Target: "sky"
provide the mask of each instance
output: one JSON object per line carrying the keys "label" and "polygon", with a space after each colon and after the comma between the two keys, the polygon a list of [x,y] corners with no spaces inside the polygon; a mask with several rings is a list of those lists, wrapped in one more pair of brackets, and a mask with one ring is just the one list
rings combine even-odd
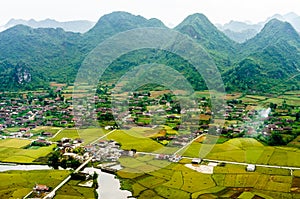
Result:
{"label": "sky", "polygon": [[290,12],[294,12],[300,16],[300,4],[299,0],[0,0],[0,25],[7,23],[11,18],[20,19],[29,19],[42,20],[48,18],[54,19],[59,21],[82,20],[88,20],[96,22],[102,15],[110,13],[114,11],[126,11],[136,15],[141,15],[147,18],[157,18],[163,21],[166,25],[171,27],[177,25],[187,16],[194,13],[203,13],[214,23],[224,24],[231,20],[248,21],[255,23],[265,20],[275,14],[285,14]]}

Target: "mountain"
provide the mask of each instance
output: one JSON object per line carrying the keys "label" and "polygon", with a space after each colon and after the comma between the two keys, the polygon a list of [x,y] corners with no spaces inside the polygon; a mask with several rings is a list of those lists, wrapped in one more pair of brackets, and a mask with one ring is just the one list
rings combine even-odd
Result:
{"label": "mountain", "polygon": [[218,27],[221,31],[225,33],[225,35],[229,37],[231,39],[239,43],[242,43],[252,38],[259,32],[260,32],[264,25],[263,23],[253,24],[246,23],[244,22],[234,21],[230,21],[230,22],[223,25],[218,25]]}
{"label": "mountain", "polygon": [[[113,35],[123,31],[141,27],[165,27],[162,22],[156,19],[152,19],[148,20],[140,16],[136,16],[123,12],[115,12],[111,14],[103,16],[91,30],[84,34],[69,32],[64,31],[62,28],[33,28],[22,25],[17,25],[0,33],[0,66],[3,70],[0,73],[0,78],[3,79],[0,90],[12,89],[14,90],[31,88],[35,89],[47,85],[50,81],[67,82],[71,82],[75,79],[77,71],[86,55],[100,42]],[[19,71],[13,70],[14,67],[19,68]],[[24,76],[29,77],[23,82]],[[13,77],[20,76],[20,78],[11,78]],[[43,85],[39,83],[44,82]]]}
{"label": "mountain", "polygon": [[227,30],[223,30],[224,34],[234,41],[239,42],[237,43],[242,43],[254,37],[254,36],[259,32],[254,29],[248,29],[238,32],[233,31],[229,29],[225,29]]}
{"label": "mountain", "polygon": [[288,13],[284,15],[281,15],[277,14],[271,17],[266,21],[268,21],[272,19],[277,19],[283,21],[289,22],[299,33],[300,31],[300,16],[299,16],[296,14],[292,12],[290,13]]}
{"label": "mountain", "polygon": [[225,82],[229,83],[231,89],[245,90],[253,92],[262,91],[274,91],[285,90],[300,89],[300,83],[300,36],[292,26],[292,25],[286,22],[283,22],[277,19],[273,19],[264,26],[261,32],[247,42],[243,43],[240,47],[237,64],[230,70],[226,71],[223,77]]}
{"label": "mountain", "polygon": [[[100,18],[93,28],[84,34],[65,31],[61,28],[33,28],[22,25],[15,26],[0,33],[0,90],[29,90],[48,87],[51,81],[72,83],[82,62],[89,52],[101,42],[110,37],[121,32],[137,28],[153,27],[166,28],[162,22],[157,19],[147,19],[141,16],[137,16],[124,12],[114,12]],[[189,16],[173,29],[189,36],[201,45],[214,60],[223,78],[227,91],[258,92],[281,92],[287,90],[300,89],[300,36],[290,23],[274,19],[265,24],[261,31],[252,38],[241,44],[234,42],[209,21],[203,14],[194,14]],[[169,66],[180,72],[192,85],[196,90],[205,89],[205,85],[202,78],[187,61],[171,53],[155,49],[143,49],[121,56],[110,65],[103,76],[103,80],[110,82],[117,80],[132,67],[153,62]]]}
{"label": "mountain", "polygon": [[[78,33],[66,32],[60,28],[55,29],[49,28],[41,28],[35,29],[22,25],[18,25],[0,33],[0,64],[3,69],[0,73],[1,80],[11,78],[8,74],[14,73],[15,76],[14,70],[9,70],[14,66],[21,68],[20,71],[25,71],[26,75],[33,77],[28,79],[18,86],[14,87],[17,89],[23,87],[39,87],[34,80],[38,77],[46,82],[53,81],[67,81],[73,78],[69,76],[73,76],[77,73],[74,69],[79,67],[83,56],[83,54],[79,51],[77,42],[81,39],[81,35]],[[2,90],[9,86],[2,84],[1,88]],[[11,83],[15,85],[18,81],[14,82],[6,82],[9,84]]]}
{"label": "mountain", "polygon": [[154,27],[166,28],[166,27],[160,20],[156,19],[149,19],[149,20],[141,16],[136,16],[126,12],[117,11],[119,12],[113,12],[113,13],[102,16],[95,25],[94,27],[84,34],[85,38],[84,44],[89,45],[93,48],[94,47],[104,40],[118,33],[129,30],[137,28]]}
{"label": "mountain", "polygon": [[197,41],[211,54],[220,70],[223,71],[225,66],[229,66],[231,61],[231,57],[235,54],[236,43],[230,39],[223,33],[217,29],[217,27],[212,24],[205,15],[201,14],[194,14],[189,16],[181,23],[174,29],[178,31],[189,36]]}
{"label": "mountain", "polygon": [[300,32],[300,16],[294,13],[289,13],[284,15],[276,14],[266,20],[267,21],[260,22],[256,24],[252,24],[243,22],[235,21],[230,21],[230,22],[223,25],[218,24],[217,27],[228,36],[228,37],[237,42],[242,43],[252,38],[261,31],[264,26],[271,20],[273,19],[277,19],[285,22],[285,21],[290,23],[296,30],[296,31]]}
{"label": "mountain", "polygon": [[290,23],[286,22],[283,22],[277,19],[272,19],[267,23],[259,34],[258,34],[253,38],[241,45],[241,47],[243,50],[243,54],[247,54],[252,53],[260,49],[265,48],[269,46],[277,46],[280,42],[280,41],[288,43],[290,45],[298,45],[300,44],[299,35]]}
{"label": "mountain", "polygon": [[263,28],[264,24],[262,23],[254,24],[250,24],[250,23],[235,21],[233,20],[228,23],[224,24],[223,26],[219,26],[221,30],[230,30],[234,32],[240,32],[248,30],[256,30],[258,32]]}
{"label": "mountain", "polygon": [[1,27],[2,30],[5,30],[14,26],[19,25],[25,25],[34,28],[61,28],[65,30],[66,31],[82,33],[86,32],[90,29],[95,25],[95,23],[90,21],[85,20],[81,20],[64,22],[59,22],[55,20],[51,19],[47,19],[39,21],[37,21],[33,19],[29,20],[15,19],[11,19],[8,23]]}

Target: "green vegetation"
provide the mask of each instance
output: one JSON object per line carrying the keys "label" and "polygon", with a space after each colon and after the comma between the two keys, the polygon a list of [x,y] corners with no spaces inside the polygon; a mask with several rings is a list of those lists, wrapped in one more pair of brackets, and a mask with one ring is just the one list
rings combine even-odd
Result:
{"label": "green vegetation", "polygon": [[150,152],[154,152],[164,147],[151,139],[141,136],[140,134],[135,131],[125,130],[118,130],[113,133],[107,136],[108,139],[111,139],[116,141],[117,142],[122,144],[122,149],[129,150],[134,149],[138,151]]}
{"label": "green vegetation", "polygon": [[28,145],[29,143],[30,145],[30,141],[29,140],[17,139],[7,139],[5,140],[0,140],[0,147],[3,148],[11,147],[14,148],[22,148]]}
{"label": "green vegetation", "polygon": [[104,134],[108,132],[108,130],[101,129],[95,128],[90,128],[88,129],[65,129],[61,131],[58,135],[53,138],[51,138],[51,141],[58,141],[62,139],[63,138],[69,138],[74,139],[79,138],[83,140],[85,144],[88,144],[100,137],[104,135]]}
{"label": "green vegetation", "polygon": [[54,145],[48,146],[47,147],[31,148],[25,149],[27,148],[22,148],[30,144],[30,141],[26,140],[10,139],[6,139],[8,140],[0,140],[0,152],[1,150],[0,157],[0,161],[4,162],[23,163],[29,163],[40,164],[45,162],[39,162],[39,158],[47,156],[52,150],[54,147]]}
{"label": "green vegetation", "polygon": [[[300,162],[297,158],[300,154],[300,150],[294,148],[282,147],[275,147],[265,146],[259,142],[252,138],[236,138],[228,141],[222,144],[216,144],[210,152],[206,157],[207,159],[223,160],[249,163],[256,164],[265,164],[285,166],[300,166]],[[202,147],[205,147],[204,144],[194,143],[185,151],[184,155],[192,157],[197,157]]]}
{"label": "green vegetation", "polygon": [[36,184],[44,184],[48,186],[53,188],[58,185],[61,181],[69,175],[69,171],[55,170],[41,170],[37,171],[16,171],[0,172],[0,176],[1,180],[0,185],[0,198],[22,198],[30,192]]}
{"label": "green vegetation", "polygon": [[[82,35],[76,33],[66,32],[61,29],[33,29],[20,25],[4,31],[0,35],[0,49],[2,49],[0,56],[0,78],[1,90],[6,91],[49,89],[50,83],[54,81],[69,84],[73,83],[78,69],[87,54],[102,41],[118,33],[136,28],[155,27],[166,28],[161,21],[154,19],[148,20],[140,16],[136,16],[123,12],[115,12],[108,15],[103,16],[91,30]],[[290,24],[275,19],[270,21],[258,35],[242,44],[235,43],[227,37],[220,31],[202,14],[194,14],[189,16],[174,29],[189,36],[201,45],[214,60],[224,79],[226,89],[230,92],[239,90],[247,93],[271,91],[276,92],[281,92],[299,89],[299,77],[295,66],[299,65],[299,55],[300,37]],[[160,63],[170,66],[179,71],[192,85],[196,90],[205,89],[203,80],[190,64],[173,54],[155,50],[143,49],[123,56],[114,62],[105,72],[103,80],[112,82],[120,77],[132,67],[145,63]],[[119,18],[123,19],[121,25]]]}
{"label": "green vegetation", "polygon": [[78,185],[81,181],[77,180],[71,180],[60,189],[56,192],[56,194],[55,198],[60,199],[94,199],[95,197],[94,192],[94,188],[82,187]]}
{"label": "green vegetation", "polygon": [[[150,164],[152,161],[143,156],[134,158],[121,159],[121,163],[124,168],[117,173],[120,178],[125,179],[127,189],[132,191],[134,197],[141,198],[151,197],[152,198],[196,198],[208,196],[207,194],[211,194],[209,198],[222,197],[239,197],[254,196],[258,196],[266,198],[270,195],[275,195],[280,193],[284,193],[287,199],[293,195],[296,196],[300,196],[297,193],[292,193],[291,186],[298,187],[300,186],[294,183],[294,178],[290,175],[290,171],[285,169],[281,169],[257,167],[256,172],[247,172],[245,165],[236,165],[226,164],[222,166],[218,166],[214,167],[214,175],[203,174],[187,168],[183,165],[185,161],[176,164],[174,163],[170,163],[162,168],[158,168],[151,172],[141,172],[137,173],[137,169],[146,164]],[[294,175],[299,175],[299,172],[295,170]],[[132,161],[132,165],[128,164]]]}

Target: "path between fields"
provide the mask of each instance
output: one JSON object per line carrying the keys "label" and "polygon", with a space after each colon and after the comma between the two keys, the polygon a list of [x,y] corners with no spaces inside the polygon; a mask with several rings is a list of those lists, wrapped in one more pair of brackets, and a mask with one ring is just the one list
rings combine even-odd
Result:
{"label": "path between fields", "polygon": [[[71,178],[71,174],[66,178],[58,185],[49,193],[44,197],[42,198],[44,199],[48,199],[52,198],[56,195],[56,191],[58,190],[68,182]],[[81,164],[73,173],[77,173],[78,172],[85,166],[93,159],[93,156],[91,157]]]}
{"label": "path between fields", "polygon": [[[300,167],[296,167],[282,166],[272,165],[256,164],[252,164],[254,165],[257,167],[274,168],[280,169],[295,170],[300,170]],[[222,163],[238,165],[242,165],[246,166],[251,164],[251,163],[236,162],[230,161],[217,160],[211,159],[201,159],[204,161],[213,162]],[[137,152],[137,154],[150,155],[155,156],[160,155],[160,154],[148,152]],[[190,157],[182,156],[182,158],[189,159],[191,160],[195,158],[200,158],[198,157]]]}
{"label": "path between fields", "polygon": [[175,152],[174,155],[176,155],[177,154],[185,148],[189,146],[195,141],[200,138],[206,135],[207,134],[202,134],[198,136],[192,140],[187,144]]}
{"label": "path between fields", "polygon": [[115,129],[111,131],[102,136],[90,143],[90,145],[92,145],[96,143],[98,141],[109,135],[118,129]]}
{"label": "path between fields", "polygon": [[52,138],[52,139],[56,137],[59,133],[65,129],[66,128],[63,128],[59,130]]}

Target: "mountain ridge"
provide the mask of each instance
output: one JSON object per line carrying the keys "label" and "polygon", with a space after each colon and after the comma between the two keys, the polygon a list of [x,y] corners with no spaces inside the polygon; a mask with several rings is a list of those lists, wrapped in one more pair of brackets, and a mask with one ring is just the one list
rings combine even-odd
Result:
{"label": "mountain ridge", "polygon": [[28,20],[18,19],[11,19],[4,25],[0,27],[3,31],[13,27],[13,26],[20,25],[24,25],[28,26],[32,28],[61,28],[65,30],[66,31],[82,33],[86,32],[94,26],[95,24],[94,22],[86,20],[78,20],[62,22],[47,18],[43,20],[37,21],[33,19]]}
{"label": "mountain ridge", "polygon": [[[13,85],[17,85],[15,90],[34,88],[43,81],[45,85],[51,81],[72,83],[81,64],[85,57],[93,48],[106,39],[121,32],[137,28],[150,27],[167,28],[159,19],[149,19],[124,12],[114,12],[100,18],[93,28],[84,34],[67,32],[60,28],[40,28],[36,29],[21,25],[16,26],[0,33],[0,67],[4,70],[0,71],[0,78],[4,79],[1,90],[14,89],[9,80],[14,81]],[[224,79],[227,91],[260,92],[264,92],[283,82],[287,82],[276,90],[300,88],[298,79],[288,80],[291,75],[299,72],[300,64],[300,39],[298,34],[291,24],[274,19],[268,22],[259,34],[242,44],[235,42],[229,38],[214,25],[209,20],[205,15],[197,13],[189,16],[173,29],[189,36],[201,45],[214,60]],[[137,58],[146,63],[150,61],[161,60],[166,64],[170,64],[176,68],[180,68],[176,64],[183,65],[181,73],[186,75],[194,83],[203,81],[194,79],[193,71],[185,67],[190,67],[175,57],[174,61],[166,59],[169,55],[163,52],[150,51],[132,54],[119,61],[107,74],[112,78],[117,74],[121,74],[118,70],[126,71],[133,65],[137,64]],[[17,84],[18,80],[11,77],[22,77],[22,73],[28,78],[21,84]],[[196,88],[202,88],[198,83]],[[21,69],[15,71],[13,67]],[[258,73],[251,76],[251,72]],[[253,79],[258,82],[253,84]]]}
{"label": "mountain ridge", "polygon": [[[233,21],[233,20],[228,23],[221,25],[220,24],[217,26],[219,30],[223,31],[227,36],[237,42],[242,43],[252,38],[261,31],[264,26],[270,21],[273,19],[277,19],[281,21],[290,23],[295,29],[299,34],[300,32],[300,16],[294,13],[288,13],[284,15],[276,14],[270,17],[266,20],[255,24],[251,24],[247,22]],[[251,32],[250,36],[249,32]]]}

